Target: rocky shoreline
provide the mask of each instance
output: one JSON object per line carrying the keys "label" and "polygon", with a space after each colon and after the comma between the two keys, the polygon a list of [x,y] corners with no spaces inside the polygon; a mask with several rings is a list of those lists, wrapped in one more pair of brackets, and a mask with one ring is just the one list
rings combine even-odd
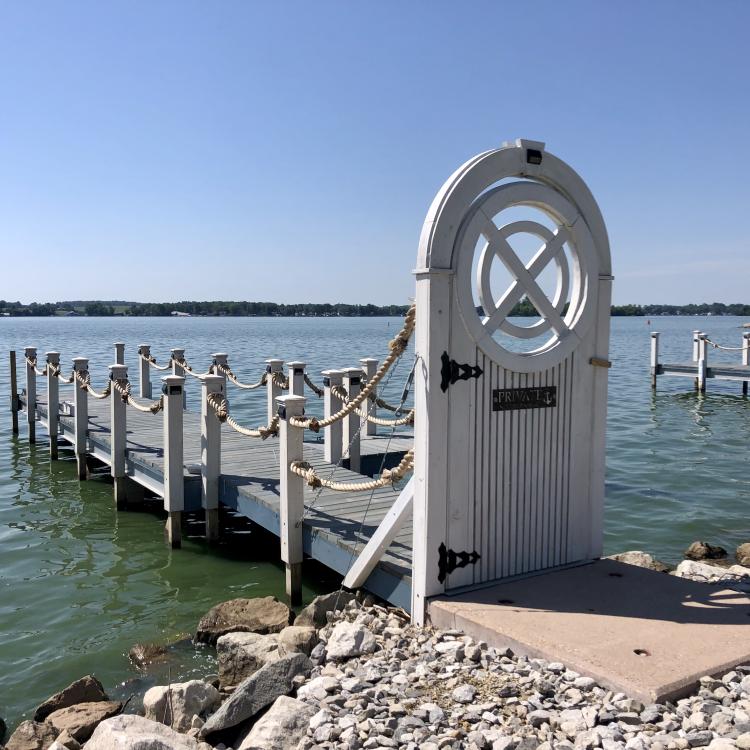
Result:
{"label": "rocky shoreline", "polygon": [[[143,715],[122,712],[128,707],[110,699],[95,676],[84,677],[38,706],[31,721],[23,721],[7,741],[6,750],[140,750],[285,750],[397,748],[435,750],[464,747],[473,750],[683,750],[706,747],[712,750],[750,750],[750,665],[741,665],[719,678],[703,677],[693,695],[671,703],[646,705],[567,668],[564,664],[516,655],[509,649],[493,648],[460,632],[413,627],[404,611],[379,604],[372,597],[340,591],[317,598],[296,616],[273,597],[234,600],[217,605],[199,621],[194,641],[216,647],[218,673],[199,680],[153,687],[143,695]],[[700,542],[693,544],[675,570],[639,551],[615,556],[616,560],[750,592],[750,543],[739,547],[733,565],[723,549]]]}

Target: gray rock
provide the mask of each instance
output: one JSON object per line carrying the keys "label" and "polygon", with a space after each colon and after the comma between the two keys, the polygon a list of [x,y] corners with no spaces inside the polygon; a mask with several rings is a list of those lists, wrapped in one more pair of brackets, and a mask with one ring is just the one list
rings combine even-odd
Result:
{"label": "gray rock", "polygon": [[549,724],[551,719],[551,715],[549,711],[543,710],[534,710],[527,715],[527,720],[532,727],[537,728],[541,727],[545,723]]}
{"label": "gray rock", "polygon": [[247,632],[232,632],[218,638],[216,644],[219,679],[222,689],[227,689],[237,685],[266,664],[278,660],[281,656],[277,634],[264,635]]}
{"label": "gray rock", "polygon": [[722,559],[727,557],[727,551],[723,548],[719,546],[715,546],[703,541],[694,541],[684,553],[686,558],[693,560],[718,559]]}
{"label": "gray rock", "polygon": [[211,685],[201,680],[193,680],[183,683],[175,683],[168,686],[155,686],[146,692],[143,699],[144,714],[147,719],[163,723],[179,732],[186,732],[193,727],[193,718],[202,716],[213,710],[220,703],[220,695],[218,690]]}
{"label": "gray rock", "polygon": [[669,572],[672,567],[656,559],[650,554],[640,551],[629,551],[613,555],[609,558],[627,564],[654,570],[658,572]]}
{"label": "gray rock", "polygon": [[329,612],[339,610],[343,610],[350,602],[355,600],[355,594],[341,590],[317,597],[306,607],[298,614],[294,621],[294,625],[310,627],[320,628],[326,625],[328,621],[327,617]]}
{"label": "gray rock", "polygon": [[304,653],[309,656],[319,640],[315,628],[311,627],[294,624],[285,628],[279,633],[278,637],[279,651],[283,654],[288,654],[298,652]]}
{"label": "gray rock", "polygon": [[457,687],[453,690],[452,695],[453,700],[459,703],[465,704],[472,703],[476,694],[476,689],[471,685],[464,684]]}
{"label": "gray rock", "polygon": [[16,729],[10,737],[6,745],[6,750],[46,750],[54,741],[59,732],[52,726],[46,723],[42,723],[31,721],[23,721]]}
{"label": "gray rock", "polygon": [[66,731],[60,733],[48,750],[81,750],[82,745],[76,740]]}
{"label": "gray rock", "polygon": [[[108,701],[108,698],[100,681],[92,675],[88,675],[72,683],[66,688],[50,697],[36,708],[33,719],[37,722],[44,721],[52,712],[85,702]],[[0,734],[0,741],[3,735]]]}
{"label": "gray rock", "polygon": [[82,743],[89,739],[97,725],[102,721],[118,714],[122,709],[122,704],[118,702],[104,701],[96,701],[78,704],[57,710],[48,716],[45,722],[53,726],[58,734],[65,731],[76,740]]}
{"label": "gray rock", "polygon": [[201,736],[205,737],[212,733],[233,727],[254,716],[262,709],[271,704],[280,696],[288,694],[292,688],[293,678],[299,674],[308,674],[312,666],[309,659],[303,654],[296,653],[281,658],[277,661],[265,665],[259,670],[239,684],[235,691],[207,721],[201,729]]}
{"label": "gray rock", "polygon": [[750,567],[750,542],[747,542],[740,545],[736,548],[735,555],[738,564],[746,567]]}
{"label": "gray rock", "polygon": [[100,723],[86,744],[86,750],[208,750],[208,746],[187,735],[176,732],[165,725],[137,715],[125,714],[108,719]]}
{"label": "gray rock", "polygon": [[340,661],[374,652],[378,646],[373,634],[364,626],[344,621],[337,624],[329,636],[326,648],[328,660]]}
{"label": "gray rock", "polygon": [[709,744],[713,738],[712,732],[707,730],[701,730],[703,731],[688,732],[686,735],[686,739],[690,747],[700,747],[709,745]]}
{"label": "gray rock", "polygon": [[305,734],[310,724],[310,720],[315,713],[314,709],[301,701],[285,696],[279,696],[271,707],[254,725],[244,737],[237,746],[237,750],[294,750]]}
{"label": "gray rock", "polygon": [[195,637],[195,641],[215,644],[219,637],[231,632],[250,632],[262,634],[277,633],[290,624],[291,614],[289,607],[272,596],[249,599],[240,598],[223,602],[215,606],[200,620]]}

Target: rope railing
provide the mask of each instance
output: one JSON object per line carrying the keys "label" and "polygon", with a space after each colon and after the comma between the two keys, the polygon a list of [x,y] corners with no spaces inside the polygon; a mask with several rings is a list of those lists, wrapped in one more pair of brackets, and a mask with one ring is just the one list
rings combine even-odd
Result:
{"label": "rope railing", "polygon": [[289,386],[289,378],[282,373],[277,371],[271,373],[272,382],[278,387],[283,390],[288,390]]}
{"label": "rope railing", "polygon": [[413,330],[415,322],[416,307],[414,304],[406,314],[402,329],[389,343],[389,354],[372,377],[358,395],[343,406],[341,410],[321,420],[314,417],[290,417],[287,423],[301,429],[309,429],[314,432],[318,432],[322,429],[344,418],[354,411],[372,394],[379,383],[392,366],[401,356],[406,349]]}
{"label": "rope railing", "polygon": [[242,383],[228,365],[221,364],[217,364],[212,365],[215,369],[225,375],[228,380],[241,389],[252,390],[259,388],[267,384],[267,373],[263,372],[262,376],[258,382],[249,384],[246,383]]}
{"label": "rope railing", "polygon": [[172,366],[171,363],[162,366],[158,364],[156,358],[152,355],[149,354],[148,356],[144,355],[142,349],[138,348],[138,353],[140,357],[148,362],[154,369],[164,371],[171,369]]}
{"label": "rope railing", "polygon": [[259,427],[255,429],[244,427],[231,417],[229,410],[229,405],[227,400],[222,394],[216,393],[212,393],[207,395],[206,399],[208,404],[213,410],[220,422],[225,423],[230,427],[240,434],[250,437],[259,437],[264,440],[273,435],[277,435],[278,431],[279,419],[278,415],[274,416],[269,425]]}
{"label": "rope railing", "polygon": [[309,377],[306,372],[304,375],[304,382],[317,397],[322,397],[324,393],[324,389],[316,385]]}
{"label": "rope railing", "polygon": [[[362,418],[373,424],[384,426],[401,426],[414,423],[414,409],[412,409],[402,417],[393,419],[380,418],[363,409],[355,409],[356,413]],[[331,387],[331,392],[345,404],[349,402],[347,391],[343,386],[337,385]],[[402,410],[398,407],[394,407],[394,411],[400,412]]]}
{"label": "rope railing", "polygon": [[47,375],[47,369],[46,364],[43,370],[38,369],[37,364],[38,361],[37,358],[33,358],[25,357],[26,363],[33,368],[34,372],[39,376],[42,377]]}
{"label": "rope railing", "polygon": [[67,385],[75,383],[75,371],[71,371],[71,377],[67,378],[63,376],[61,368],[58,366],[52,370],[52,375],[56,377],[61,383]]}
{"label": "rope railing", "polygon": [[110,382],[113,388],[121,397],[123,402],[141,412],[155,414],[163,410],[164,406],[164,398],[162,395],[159,399],[148,404],[141,404],[136,401],[132,395],[130,382],[126,379],[117,379]]}
{"label": "rope railing", "polygon": [[97,391],[91,384],[90,373],[86,370],[78,370],[74,372],[74,379],[80,384],[81,388],[94,398],[102,400],[108,398],[111,393],[112,387],[112,380],[108,381],[103,391]]}
{"label": "rope railing", "polygon": [[203,380],[205,376],[213,373],[213,365],[211,365],[206,373],[196,373],[193,367],[190,366],[185,359],[178,360],[176,359],[174,360],[186,373],[199,380]]}
{"label": "rope railing", "polygon": [[750,342],[746,345],[738,347],[729,347],[721,345],[713,341],[708,337],[704,336],[705,341],[710,344],[713,348],[722,350],[727,351],[745,351],[750,349]]}
{"label": "rope railing", "polygon": [[354,492],[371,490],[393,485],[413,469],[414,461],[414,450],[412,447],[403,457],[399,464],[394,469],[385,469],[378,479],[362,482],[340,482],[320,477],[313,466],[308,461],[295,461],[290,464],[290,470],[295,474],[303,478],[308,485],[313,488],[324,487],[336,491],[347,491]]}

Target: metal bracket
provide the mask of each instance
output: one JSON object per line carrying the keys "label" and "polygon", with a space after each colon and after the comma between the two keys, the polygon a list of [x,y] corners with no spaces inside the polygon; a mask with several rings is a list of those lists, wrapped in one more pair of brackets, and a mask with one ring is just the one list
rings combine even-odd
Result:
{"label": "metal bracket", "polygon": [[460,364],[450,358],[446,351],[441,356],[442,365],[441,372],[441,391],[446,392],[449,386],[455,384],[460,380],[468,380],[472,378],[478,379],[483,373],[482,369],[478,365]]}
{"label": "metal bracket", "polygon": [[475,550],[470,553],[465,551],[457,552],[447,548],[445,544],[441,543],[439,547],[439,569],[438,582],[443,583],[448,575],[458,568],[463,568],[470,564],[474,565],[481,557]]}

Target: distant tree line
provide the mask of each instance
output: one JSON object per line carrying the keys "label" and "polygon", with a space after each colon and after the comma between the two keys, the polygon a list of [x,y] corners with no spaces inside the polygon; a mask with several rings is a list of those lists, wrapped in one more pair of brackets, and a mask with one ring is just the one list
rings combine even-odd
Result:
{"label": "distant tree line", "polygon": [[678,305],[661,305],[657,304],[643,305],[628,305],[612,306],[611,315],[616,316],[649,316],[670,315],[687,316],[712,314],[713,315],[726,315],[746,317],[750,315],[750,304],[734,303],[728,304],[716,302],[712,303]]}

